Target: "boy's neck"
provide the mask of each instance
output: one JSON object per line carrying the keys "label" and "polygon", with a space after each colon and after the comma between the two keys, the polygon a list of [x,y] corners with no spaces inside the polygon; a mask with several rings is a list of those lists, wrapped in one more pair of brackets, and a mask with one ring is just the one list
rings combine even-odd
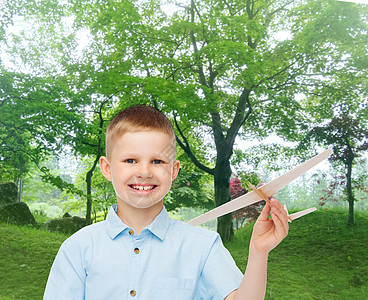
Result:
{"label": "boy's neck", "polygon": [[123,223],[132,228],[133,228],[137,235],[146,227],[151,224],[158,214],[162,211],[163,207],[163,201],[159,202],[153,206],[148,208],[136,208],[131,206],[120,200],[118,200],[118,209],[117,214],[119,218],[123,221]]}

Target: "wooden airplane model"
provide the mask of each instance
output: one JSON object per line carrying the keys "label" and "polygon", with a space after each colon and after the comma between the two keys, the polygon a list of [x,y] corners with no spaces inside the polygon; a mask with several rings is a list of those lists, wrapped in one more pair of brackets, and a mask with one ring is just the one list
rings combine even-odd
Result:
{"label": "wooden airplane model", "polygon": [[[224,215],[262,200],[269,201],[268,198],[292,181],[328,157],[333,153],[332,149],[328,149],[305,162],[299,165],[275,179],[259,188],[258,189],[251,185],[253,191],[241,196],[226,203],[189,221],[188,224],[195,226],[202,224],[213,219]],[[316,208],[314,207],[289,215],[288,213],[289,222],[316,210]],[[287,212],[286,205],[284,207]]]}

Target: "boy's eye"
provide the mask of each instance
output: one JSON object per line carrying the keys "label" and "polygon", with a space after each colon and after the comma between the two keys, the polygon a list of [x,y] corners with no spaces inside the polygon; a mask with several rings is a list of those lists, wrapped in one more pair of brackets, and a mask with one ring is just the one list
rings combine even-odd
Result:
{"label": "boy's eye", "polygon": [[128,163],[134,163],[137,162],[133,159],[126,159],[125,162]]}
{"label": "boy's eye", "polygon": [[156,159],[154,161],[153,159],[153,164],[160,164],[164,163],[162,160]]}

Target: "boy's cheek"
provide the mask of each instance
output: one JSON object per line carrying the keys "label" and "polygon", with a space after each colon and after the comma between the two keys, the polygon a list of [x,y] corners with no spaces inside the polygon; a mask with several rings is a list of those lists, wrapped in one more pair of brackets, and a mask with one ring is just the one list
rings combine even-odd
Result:
{"label": "boy's cheek", "polygon": [[173,173],[173,168],[171,164],[166,164],[168,165],[162,165],[160,166],[161,170],[159,171],[162,173],[158,173],[156,174],[163,178],[166,177],[172,177]]}

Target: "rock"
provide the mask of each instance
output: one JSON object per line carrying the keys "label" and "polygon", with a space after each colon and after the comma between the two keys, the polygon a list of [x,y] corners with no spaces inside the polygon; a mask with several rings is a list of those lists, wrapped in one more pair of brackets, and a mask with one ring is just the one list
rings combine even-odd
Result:
{"label": "rock", "polygon": [[0,207],[0,222],[6,223],[10,223],[20,225],[30,225],[35,226],[36,224],[34,217],[29,209],[29,208],[26,203],[22,202],[15,202],[17,203],[6,204]]}
{"label": "rock", "polygon": [[74,216],[72,217],[64,217],[60,219],[53,219],[48,221],[43,225],[44,229],[45,229],[52,232],[57,232],[67,234],[72,234],[74,233],[83,227],[87,225],[86,219]]}
{"label": "rock", "polygon": [[8,182],[6,183],[0,183],[0,206],[6,204],[17,202],[18,196],[18,190],[17,185],[13,182]]}
{"label": "rock", "polygon": [[62,216],[62,218],[73,217],[67,212],[63,214],[65,215]]}

